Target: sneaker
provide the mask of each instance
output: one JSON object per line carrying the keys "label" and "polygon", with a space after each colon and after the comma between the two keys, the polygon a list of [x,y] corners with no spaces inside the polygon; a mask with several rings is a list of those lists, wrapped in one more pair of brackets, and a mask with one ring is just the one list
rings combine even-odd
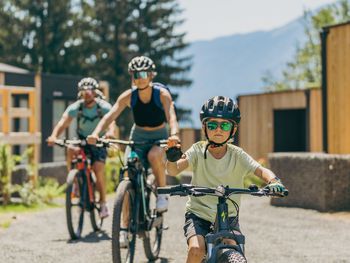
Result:
{"label": "sneaker", "polygon": [[105,218],[109,216],[109,211],[107,206],[106,203],[102,203],[104,204],[101,204],[101,209],[99,215],[101,219]]}
{"label": "sneaker", "polygon": [[127,248],[128,244],[129,244],[128,237],[128,232],[124,230],[121,230],[119,234],[119,242],[120,248]]}
{"label": "sneaker", "polygon": [[166,212],[168,209],[168,196],[165,194],[161,194],[159,195],[158,195],[156,203],[156,208],[157,212],[161,213],[162,212]]}

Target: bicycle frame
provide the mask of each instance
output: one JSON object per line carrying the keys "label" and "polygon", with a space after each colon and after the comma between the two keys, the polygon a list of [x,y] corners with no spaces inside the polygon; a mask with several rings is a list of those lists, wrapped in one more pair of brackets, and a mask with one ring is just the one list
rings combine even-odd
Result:
{"label": "bicycle frame", "polygon": [[90,211],[90,210],[94,208],[90,206],[95,202],[94,197],[93,189],[91,179],[91,168],[89,162],[90,162],[83,148],[79,146],[79,151],[78,155],[73,158],[72,163],[71,161],[72,167],[77,167],[77,170],[82,171],[82,173],[78,173],[78,176],[81,176],[83,174],[85,176],[82,176],[83,186],[82,188],[84,189],[84,184],[87,183],[87,187],[88,193],[89,202],[86,201],[88,200],[84,200],[85,196],[86,195],[81,195],[82,201],[81,199],[82,205],[83,207]]}
{"label": "bicycle frame", "polygon": [[[241,240],[237,240],[236,236],[230,232],[228,216],[228,206],[224,197],[218,197],[219,200],[217,205],[216,226],[213,232],[206,235],[205,238],[207,246],[207,263],[215,263],[219,251],[225,249],[234,249],[241,253],[244,257],[244,238]],[[222,243],[223,239],[227,239],[234,240],[238,245],[227,245]]]}
{"label": "bicycle frame", "polygon": [[132,229],[135,233],[139,234],[143,232],[143,230],[150,230],[154,223],[154,218],[150,217],[147,212],[147,207],[145,194],[146,192],[146,188],[148,187],[146,179],[147,177],[147,167],[143,166],[137,154],[134,149],[134,146],[131,146],[131,151],[128,157],[127,167],[128,173],[128,177],[132,183],[135,191],[135,199],[133,209],[133,217],[134,215],[133,221],[138,223],[133,224]]}

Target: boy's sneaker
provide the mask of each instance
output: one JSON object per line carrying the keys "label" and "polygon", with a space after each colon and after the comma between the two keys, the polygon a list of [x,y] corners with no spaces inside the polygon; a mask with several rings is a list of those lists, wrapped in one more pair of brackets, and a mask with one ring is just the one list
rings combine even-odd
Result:
{"label": "boy's sneaker", "polygon": [[99,215],[101,219],[103,219],[109,216],[109,211],[107,206],[106,203],[102,203],[104,204],[101,204],[101,209]]}
{"label": "boy's sneaker", "polygon": [[124,230],[121,230],[119,233],[119,242],[120,248],[127,248],[129,243],[128,238],[128,232]]}
{"label": "boy's sneaker", "polygon": [[158,195],[156,203],[156,208],[157,212],[162,213],[162,212],[166,212],[168,209],[168,196],[165,194],[161,194],[159,195]]}

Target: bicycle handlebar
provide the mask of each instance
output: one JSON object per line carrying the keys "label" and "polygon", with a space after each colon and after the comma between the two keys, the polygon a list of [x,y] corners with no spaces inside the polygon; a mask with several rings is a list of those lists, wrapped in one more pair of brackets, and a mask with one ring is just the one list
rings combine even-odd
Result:
{"label": "bicycle handlebar", "polygon": [[83,146],[87,145],[87,144],[86,140],[74,139],[56,139],[54,143],[59,146],[63,147],[72,146]]}
{"label": "bicycle handlebar", "polygon": [[196,186],[188,184],[181,184],[176,186],[168,187],[158,187],[157,190],[158,194],[166,194],[184,196],[192,195],[193,196],[199,196],[210,195],[227,198],[231,195],[236,194],[248,194],[256,196],[268,196],[285,197],[290,193],[286,190],[282,193],[272,193],[266,188],[259,189],[256,185],[252,185],[248,188],[231,188],[222,186],[222,185],[215,188]]}
{"label": "bicycle handlebar", "polygon": [[97,144],[95,145],[102,145],[102,147],[109,147],[114,144],[120,144],[129,146],[146,145],[157,145],[163,147],[167,145],[168,140],[164,140],[148,141],[134,141],[130,140],[130,141],[115,139],[105,139],[101,138],[97,140]]}

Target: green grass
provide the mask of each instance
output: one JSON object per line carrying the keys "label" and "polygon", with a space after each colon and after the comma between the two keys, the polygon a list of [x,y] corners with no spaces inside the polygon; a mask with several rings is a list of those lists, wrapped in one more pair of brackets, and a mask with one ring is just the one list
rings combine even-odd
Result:
{"label": "green grass", "polygon": [[11,220],[7,220],[3,222],[0,222],[0,228],[4,228],[5,229],[9,228],[11,224]]}
{"label": "green grass", "polygon": [[56,204],[49,204],[51,205],[43,204],[30,206],[26,206],[22,204],[10,204],[6,206],[0,206],[0,214],[14,213],[19,213],[34,212],[42,210],[49,208],[60,207],[62,207],[62,205]]}

